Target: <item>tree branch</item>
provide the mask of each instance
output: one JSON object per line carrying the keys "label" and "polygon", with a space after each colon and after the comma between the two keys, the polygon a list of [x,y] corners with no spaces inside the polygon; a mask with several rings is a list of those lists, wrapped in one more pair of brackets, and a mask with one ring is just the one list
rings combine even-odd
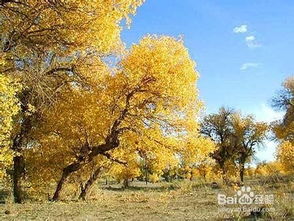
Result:
{"label": "tree branch", "polygon": [[101,153],[101,155],[105,156],[107,158],[112,161],[126,166],[127,164],[127,162],[119,160],[119,159],[114,158],[108,153]]}

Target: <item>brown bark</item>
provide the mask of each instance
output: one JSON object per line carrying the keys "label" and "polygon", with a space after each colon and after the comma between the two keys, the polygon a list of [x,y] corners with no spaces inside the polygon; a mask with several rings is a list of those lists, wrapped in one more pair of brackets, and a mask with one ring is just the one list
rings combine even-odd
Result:
{"label": "brown bark", "polygon": [[0,3],[0,5],[3,5],[11,2],[15,2],[12,0],[1,0]]}
{"label": "brown bark", "polygon": [[13,142],[12,149],[16,154],[13,159],[13,173],[12,171],[13,194],[15,203],[20,203],[22,202],[21,195],[21,180],[24,175],[25,169],[25,160],[23,155],[22,154],[22,147],[25,143],[26,137],[29,132],[31,128],[31,120],[29,119],[25,119],[20,132],[14,139]]}
{"label": "brown bark", "polygon": [[[30,132],[32,128],[32,116],[28,116],[23,118],[23,122],[22,122],[20,130],[13,139],[12,147],[11,148],[16,154],[13,159],[13,163],[12,180],[13,190],[14,202],[17,203],[21,203],[22,201],[21,192],[21,180],[24,176],[25,168],[25,160],[23,155],[22,154],[23,147],[26,143],[27,141],[27,137]],[[30,92],[29,90],[24,90],[19,98],[21,102],[21,112],[24,113],[28,110],[28,96]]]}
{"label": "brown bark", "polygon": [[54,194],[52,199],[53,201],[57,201],[59,199],[61,190],[62,190],[64,184],[70,175],[78,170],[83,166],[82,162],[77,162],[73,163],[64,168],[63,171],[62,175],[58,183]]}
{"label": "brown bark", "polygon": [[17,203],[22,203],[21,186],[21,179],[23,175],[24,171],[24,160],[23,156],[15,156],[13,159],[13,167],[14,167],[12,175],[13,185],[13,192],[14,202]]}
{"label": "brown bark", "polygon": [[[59,201],[60,193],[65,182],[70,175],[75,172],[79,170],[86,164],[92,162],[95,157],[99,155],[103,155],[109,158],[112,158],[107,152],[118,147],[120,143],[119,139],[119,135],[125,131],[131,128],[120,128],[121,124],[126,117],[128,113],[130,106],[130,102],[135,93],[140,92],[141,88],[137,87],[126,95],[125,106],[121,112],[119,116],[113,123],[110,129],[110,131],[103,144],[96,146],[88,147],[89,152],[81,154],[74,163],[71,164],[64,168],[62,176],[58,183],[53,197],[53,201]],[[146,84],[153,80],[152,77],[151,79],[147,79],[142,83]]]}
{"label": "brown bark", "polygon": [[245,161],[243,158],[240,163],[240,164],[239,168],[240,166],[239,171],[240,181],[243,182],[244,181],[244,177],[245,165]]}
{"label": "brown bark", "polygon": [[124,188],[128,188],[129,186],[129,179],[124,179],[123,183],[124,187]]}
{"label": "brown bark", "polygon": [[81,192],[79,196],[79,199],[85,200],[87,194],[90,189],[95,182],[97,180],[102,169],[103,168],[99,168],[94,171],[94,172],[90,177],[84,186],[81,183]]}
{"label": "brown bark", "polygon": [[244,180],[244,167],[240,169],[240,179],[242,183]]}
{"label": "brown bark", "polygon": [[116,133],[112,136],[117,136],[112,138],[107,137],[106,139],[107,143],[97,146],[90,148],[91,152],[85,156],[79,156],[76,162],[73,163],[64,168],[63,171],[61,178],[58,183],[53,197],[52,200],[54,201],[58,201],[60,196],[60,193],[62,189],[64,184],[70,175],[75,172],[79,170],[85,165],[88,163],[92,162],[94,158],[95,157],[100,154],[103,155],[107,156],[109,155],[104,153],[119,146],[118,133]]}
{"label": "brown bark", "polygon": [[60,193],[65,182],[68,177],[69,177],[70,173],[67,173],[63,172],[62,176],[57,185],[54,195],[52,199],[53,201],[57,201],[59,199],[60,195]]}
{"label": "brown bark", "polygon": [[145,183],[147,186],[148,182],[148,171],[146,167],[145,169]]}
{"label": "brown bark", "polygon": [[188,180],[193,181],[194,176],[193,178],[193,172],[191,170],[190,175],[190,179]]}

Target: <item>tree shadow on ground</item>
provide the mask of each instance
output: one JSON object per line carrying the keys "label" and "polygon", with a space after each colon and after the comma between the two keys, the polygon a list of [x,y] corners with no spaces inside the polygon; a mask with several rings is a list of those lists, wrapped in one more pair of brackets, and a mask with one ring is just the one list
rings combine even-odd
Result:
{"label": "tree shadow on ground", "polygon": [[127,187],[119,186],[114,186],[108,185],[110,186],[102,186],[101,188],[106,190],[115,191],[141,191],[145,192],[152,191],[163,192],[163,191],[176,189],[175,187],[171,185],[169,186],[147,186],[149,185],[143,186],[131,186]]}
{"label": "tree shadow on ground", "polygon": [[[151,183],[146,184],[148,185],[143,184],[139,185],[134,184],[127,187],[125,187],[121,185],[116,184],[114,185],[104,185],[100,186],[101,189],[113,191],[132,191],[147,192],[151,191],[162,192],[172,190],[180,189],[182,187],[177,183],[167,183],[164,185],[155,185]],[[211,188],[211,184],[209,183],[200,183],[198,184],[193,184],[192,189],[207,188]]]}

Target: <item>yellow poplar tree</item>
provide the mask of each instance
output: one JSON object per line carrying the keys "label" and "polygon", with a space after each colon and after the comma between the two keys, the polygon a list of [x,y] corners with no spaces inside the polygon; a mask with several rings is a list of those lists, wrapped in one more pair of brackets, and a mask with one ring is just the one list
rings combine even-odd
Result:
{"label": "yellow poplar tree", "polygon": [[211,155],[216,149],[216,145],[211,139],[194,134],[193,138],[192,136],[187,137],[185,142],[186,142],[185,148],[183,148],[182,155],[183,164],[184,168],[188,174],[187,173],[186,177],[192,180],[194,178],[196,170],[201,173],[201,174],[205,179],[208,172],[208,168],[210,168],[213,161],[212,157],[211,159]]}
{"label": "yellow poplar tree", "polygon": [[283,88],[276,96],[273,100],[273,106],[278,109],[286,111],[283,120],[276,122],[274,122],[273,126],[273,130],[277,138],[280,142],[280,144],[277,148],[277,158],[278,162],[282,164],[283,169],[287,172],[294,172],[293,156],[294,158],[294,78],[293,76],[286,79],[283,84]]}
{"label": "yellow poplar tree", "polygon": [[16,94],[19,90],[20,86],[11,79],[1,74],[0,75],[0,178],[2,179],[5,174],[5,171],[12,162],[13,152],[10,151],[11,139],[11,133],[13,129],[13,120],[15,116],[19,110],[19,103]]}
{"label": "yellow poplar tree", "polygon": [[273,131],[274,131],[277,138],[282,141],[288,141],[293,143],[294,141],[294,78],[293,76],[286,79],[283,84],[283,88],[273,99],[273,107],[274,107],[279,110],[284,110],[285,114],[283,120],[276,122],[274,122],[273,127]]}
{"label": "yellow poplar tree", "polygon": [[85,69],[91,70],[93,66],[97,67],[95,60],[104,56],[108,56],[121,51],[123,47],[120,37],[123,21],[126,21],[126,25],[130,24],[131,17],[144,0],[56,0],[52,1],[46,0],[29,0],[25,1],[3,0],[0,4],[0,10],[1,24],[0,28],[1,38],[1,57],[6,61],[4,66],[0,68],[0,73],[16,78],[21,82],[23,90],[19,94],[19,99],[22,106],[13,137],[13,145],[11,149],[16,153],[13,160],[13,189],[15,202],[21,203],[21,180],[25,170],[24,166],[23,147],[32,141],[29,135],[32,128],[38,125],[44,110],[55,102],[63,89],[70,90],[71,84],[86,84],[88,77],[83,74]]}
{"label": "yellow poplar tree", "polygon": [[[196,87],[196,81],[198,77],[194,62],[190,57],[188,51],[183,44],[182,40],[161,36],[147,36],[141,40],[139,44],[132,46],[115,69],[107,69],[101,74],[98,68],[100,78],[93,78],[92,84],[84,86],[85,85],[73,84],[71,92],[63,92],[62,99],[43,113],[44,122],[40,128],[34,132],[37,141],[41,145],[35,150],[43,152],[46,157],[54,156],[53,161],[60,159],[59,180],[52,200],[58,200],[64,184],[73,174],[81,171],[98,156],[102,155],[109,159],[116,157],[113,151],[121,146],[128,148],[135,146],[142,149],[154,147],[151,151],[155,152],[155,145],[159,148],[173,148],[177,151],[183,142],[184,144],[183,134],[187,134],[198,128],[196,118],[201,105],[198,99],[198,93]],[[95,69],[90,73],[95,76]],[[50,163],[49,167],[56,164]]]}
{"label": "yellow poplar tree", "polygon": [[294,163],[293,159],[294,155],[294,147],[293,143],[292,143],[288,141],[283,141],[278,147],[277,154],[277,158],[278,160],[282,165],[285,172],[293,173],[294,171]]}

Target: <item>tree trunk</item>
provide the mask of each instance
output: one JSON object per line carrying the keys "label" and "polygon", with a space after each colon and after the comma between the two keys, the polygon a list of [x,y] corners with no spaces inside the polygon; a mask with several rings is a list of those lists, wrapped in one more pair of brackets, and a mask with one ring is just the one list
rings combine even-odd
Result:
{"label": "tree trunk", "polygon": [[79,196],[79,199],[85,200],[87,194],[89,190],[98,178],[102,168],[99,168],[94,171],[94,172],[90,177],[86,183],[84,187],[81,183],[81,192]]}
{"label": "tree trunk", "polygon": [[13,184],[13,190],[14,202],[17,203],[22,203],[21,190],[21,179],[23,175],[24,171],[24,160],[23,156],[15,156],[13,159],[13,167],[14,167],[12,176]]}
{"label": "tree trunk", "polygon": [[54,201],[58,201],[60,196],[60,193],[65,182],[68,177],[69,177],[70,173],[67,173],[63,172],[61,179],[59,181],[55,191],[54,195],[52,199]]}
{"label": "tree trunk", "polygon": [[87,194],[87,190],[86,186],[84,187],[82,183],[81,185],[81,192],[79,196],[79,199],[85,200]]}
{"label": "tree trunk", "polygon": [[81,155],[77,160],[77,161],[72,163],[63,169],[63,171],[62,176],[57,185],[54,195],[52,199],[54,201],[58,201],[60,196],[60,193],[67,178],[73,173],[79,170],[86,164],[92,162],[94,158],[100,154],[104,155],[109,156],[105,154],[107,153],[107,151],[114,149],[119,146],[119,136],[120,132],[118,128],[121,122],[124,118],[126,114],[126,109],[125,109],[119,119],[114,122],[112,126],[110,134],[106,137],[105,142],[106,143],[96,146],[87,148],[92,150],[89,153]]}
{"label": "tree trunk", "polygon": [[146,167],[145,172],[145,182],[147,186],[148,183],[148,171]]}
{"label": "tree trunk", "polygon": [[123,185],[124,183],[124,188],[128,188],[129,186],[129,180],[128,179],[124,179]]}
{"label": "tree trunk", "polygon": [[194,179],[193,174],[193,173],[194,172],[190,171],[190,179],[188,180],[193,181],[193,177]]}
{"label": "tree trunk", "polygon": [[[17,134],[13,139],[13,142],[11,148],[14,152],[16,154],[13,158],[13,169],[12,178],[13,192],[14,202],[16,203],[20,203],[22,202],[21,189],[21,179],[23,178],[25,170],[25,160],[23,155],[22,154],[23,147],[27,142],[27,136],[31,130],[32,128],[32,116],[27,116],[22,119],[23,120],[21,125],[20,130]],[[24,90],[26,91],[23,91],[20,98],[19,99],[21,103],[21,113],[25,114],[28,109],[28,98],[30,91],[28,90]],[[4,2],[10,2],[8,1],[1,1]]]}
{"label": "tree trunk", "polygon": [[245,181],[244,180],[244,177],[245,165],[246,164],[242,163],[241,162],[240,169],[239,173],[241,182]]}
{"label": "tree trunk", "polygon": [[83,166],[82,162],[80,162],[79,161],[71,164],[64,168],[63,171],[61,178],[58,183],[53,197],[52,200],[54,201],[58,201],[60,196],[60,193],[64,184],[68,178],[71,174],[77,171]]}

